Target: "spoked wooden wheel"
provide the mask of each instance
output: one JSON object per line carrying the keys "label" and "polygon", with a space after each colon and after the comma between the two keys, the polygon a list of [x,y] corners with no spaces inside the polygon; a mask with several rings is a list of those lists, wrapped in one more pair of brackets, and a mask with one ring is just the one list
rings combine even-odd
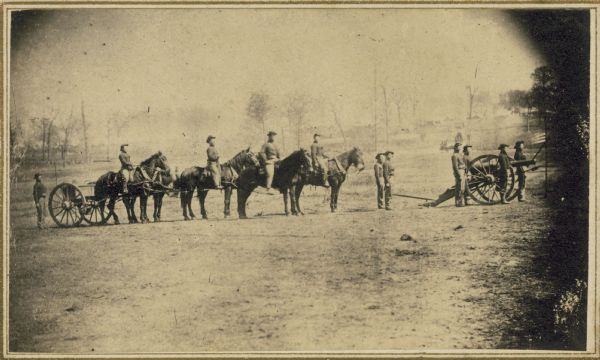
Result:
{"label": "spoked wooden wheel", "polygon": [[[468,172],[468,189],[470,197],[475,201],[481,204],[491,205],[501,202],[500,191],[501,180],[499,176],[498,155],[482,155],[471,161]],[[508,167],[508,176],[506,180],[506,194],[508,199],[514,188],[515,182],[513,167]]]}
{"label": "spoked wooden wheel", "polygon": [[68,183],[62,183],[58,185],[51,191],[48,202],[48,206],[50,214],[55,223],[60,227],[71,227],[78,226],[83,221],[82,208],[86,208],[86,200],[80,189],[76,186]]}
{"label": "spoked wooden wheel", "polygon": [[87,206],[82,208],[82,216],[84,221],[91,225],[101,225],[106,223],[108,219],[109,211],[106,205],[107,199],[97,201],[93,199],[87,199]]}

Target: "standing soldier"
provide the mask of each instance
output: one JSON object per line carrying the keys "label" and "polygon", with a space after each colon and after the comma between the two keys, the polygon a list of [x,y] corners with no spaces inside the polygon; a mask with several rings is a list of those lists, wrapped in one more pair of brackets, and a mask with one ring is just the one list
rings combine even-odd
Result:
{"label": "standing soldier", "polygon": [[121,162],[121,167],[120,172],[123,179],[123,193],[126,194],[128,193],[128,182],[131,181],[131,173],[134,169],[134,165],[131,162],[129,154],[126,152],[125,148],[129,144],[122,144],[120,147],[119,161]]}
{"label": "standing soldier", "polygon": [[383,170],[383,159],[384,153],[378,153],[375,158],[376,161],[374,167],[374,174],[377,187],[377,203],[378,209],[384,209],[384,193]]}
{"label": "standing soldier", "polygon": [[455,206],[460,207],[464,206],[463,202],[464,198],[465,178],[465,168],[464,158],[460,155],[460,151],[461,143],[457,142],[454,146],[454,152],[451,158],[452,164],[453,173],[455,180]]}
{"label": "standing soldier", "polygon": [[216,189],[223,189],[221,182],[221,174],[219,160],[219,154],[217,150],[215,145],[215,141],[216,137],[209,135],[206,141],[209,145],[207,149],[207,168],[210,172]]}
{"label": "standing soldier", "polygon": [[320,143],[319,145],[320,134],[316,133],[313,135],[314,140],[310,147],[311,151],[311,155],[314,167],[317,172],[321,171],[323,174],[323,179],[324,187],[329,187],[328,178],[328,170],[326,161],[327,157],[324,152],[323,147]]}
{"label": "standing soldier", "polygon": [[505,144],[501,144],[498,149],[500,150],[498,162],[499,169],[498,174],[498,186],[500,194],[502,204],[507,204],[510,202],[506,198],[506,194],[508,177],[508,173],[510,165],[510,160],[507,153],[505,149],[509,146]]}
{"label": "standing soldier", "polygon": [[275,143],[275,137],[277,133],[273,131],[269,131],[267,135],[269,140],[262,146],[260,153],[265,165],[264,164],[265,172],[267,177],[266,182],[266,189],[270,194],[275,171],[275,163],[280,157],[280,153],[278,148]]}
{"label": "standing soldier", "polygon": [[[519,202],[525,202],[525,194],[526,176],[525,171],[523,166],[517,166],[516,168],[518,184],[517,194]],[[516,142],[514,149],[515,149],[514,160],[519,161],[527,159],[523,152],[524,146],[524,141],[520,140]]]}
{"label": "standing soldier", "polygon": [[385,205],[385,210],[392,210],[391,207],[392,188],[391,187],[391,179],[394,175],[394,169],[391,163],[394,153],[391,151],[387,151],[384,153],[386,158],[382,166],[383,170],[383,174],[385,190],[384,189]]}
{"label": "standing soldier", "polygon": [[37,216],[37,225],[39,229],[45,229],[45,213],[46,209],[45,205],[46,193],[46,188],[42,181],[41,175],[37,172],[34,176],[35,182],[33,188],[33,197],[36,208]]}
{"label": "standing soldier", "polygon": [[463,192],[464,204],[465,206],[469,205],[468,198],[469,200],[468,181],[468,170],[470,166],[470,162],[471,160],[470,155],[470,151],[469,149],[473,146],[469,145],[464,145],[463,148],[463,161],[465,165],[465,176]]}

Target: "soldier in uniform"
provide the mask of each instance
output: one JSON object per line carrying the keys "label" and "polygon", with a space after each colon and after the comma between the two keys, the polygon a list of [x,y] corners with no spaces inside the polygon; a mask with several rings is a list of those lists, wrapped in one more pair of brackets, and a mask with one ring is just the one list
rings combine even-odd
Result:
{"label": "soldier in uniform", "polygon": [[[525,171],[523,166],[517,166],[516,169],[518,183],[517,194],[519,202],[525,202],[525,194],[526,176]],[[526,157],[523,152],[524,146],[524,141],[520,140],[516,142],[514,149],[515,149],[514,159],[517,161],[522,160],[526,160]]]}
{"label": "soldier in uniform", "polygon": [[464,206],[464,202],[465,176],[466,167],[464,162],[464,158],[460,155],[460,151],[461,143],[457,142],[454,146],[454,152],[451,157],[453,173],[455,180],[455,206],[460,207]]}
{"label": "soldier in uniform", "polygon": [[467,181],[468,171],[470,164],[471,159],[470,156],[470,151],[469,149],[473,146],[469,145],[464,145],[463,148],[463,161],[465,165],[465,176],[463,192],[464,205],[466,206],[469,205],[469,193],[467,188],[468,186]]}
{"label": "soldier in uniform", "polygon": [[221,171],[219,161],[219,154],[217,150],[215,145],[215,141],[216,137],[209,135],[206,141],[209,145],[207,149],[207,168],[210,172],[214,182],[216,189],[223,189],[221,182]]}
{"label": "soldier in uniform", "polygon": [[391,198],[392,196],[391,179],[394,175],[394,169],[391,163],[394,153],[391,151],[386,151],[384,154],[386,158],[382,166],[383,172],[384,183],[385,189],[384,188],[385,208],[387,210],[391,210]]}
{"label": "soldier in uniform", "polygon": [[384,159],[383,161],[384,153],[378,153],[375,158],[376,161],[374,167],[374,174],[377,187],[377,205],[378,209],[384,209],[384,192],[383,169],[383,165]]}
{"label": "soldier in uniform", "polygon": [[271,192],[271,188],[274,176],[275,170],[275,163],[280,157],[280,153],[278,148],[275,143],[275,137],[277,133],[273,131],[269,131],[267,135],[269,140],[263,145],[259,154],[263,160],[264,164],[265,172],[267,176],[266,183],[267,192]]}
{"label": "soldier in uniform", "polygon": [[33,188],[33,197],[36,208],[37,216],[37,225],[39,229],[45,228],[45,212],[46,208],[45,206],[46,192],[46,188],[42,181],[41,175],[37,172],[34,176],[35,182]]}
{"label": "soldier in uniform", "polygon": [[120,160],[121,166],[120,173],[123,179],[123,193],[128,194],[128,183],[131,179],[132,172],[134,169],[134,165],[131,163],[130,156],[126,151],[125,147],[129,144],[122,144],[120,147],[119,162]]}
{"label": "soldier in uniform", "polygon": [[508,145],[504,144],[500,144],[498,149],[500,150],[498,162],[499,169],[498,174],[499,183],[498,185],[498,189],[500,193],[501,201],[502,204],[508,204],[509,202],[506,198],[506,194],[508,177],[508,173],[510,165],[510,160],[506,151]]}
{"label": "soldier in uniform", "polygon": [[324,152],[323,147],[320,143],[319,145],[320,134],[315,133],[313,137],[314,140],[310,147],[311,151],[311,157],[316,171],[319,172],[319,171],[323,173],[323,179],[324,187],[329,187],[328,178],[327,157]]}

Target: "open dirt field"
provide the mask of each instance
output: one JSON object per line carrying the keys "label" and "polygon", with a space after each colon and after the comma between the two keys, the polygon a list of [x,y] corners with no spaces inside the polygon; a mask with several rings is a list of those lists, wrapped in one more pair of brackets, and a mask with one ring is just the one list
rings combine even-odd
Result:
{"label": "open dirt field", "polygon": [[[60,229],[53,226],[45,231],[36,230],[29,182],[21,183],[12,193],[11,209],[12,235],[10,243],[10,350],[27,352],[102,353],[126,352],[348,350],[445,349],[512,348],[537,340],[525,337],[531,327],[527,305],[543,299],[552,289],[547,280],[531,273],[532,262],[547,233],[552,210],[541,198],[543,175],[541,171],[529,175],[530,202],[505,205],[455,208],[450,201],[435,209],[420,208],[418,200],[394,198],[393,211],[376,210],[371,159],[366,159],[367,170],[362,173],[351,172],[340,194],[339,213],[329,213],[325,189],[306,188],[302,199],[306,216],[284,217],[282,197],[259,194],[251,195],[247,220],[223,219],[222,194],[212,191],[208,197],[209,220],[182,221],[178,199],[165,197],[162,223]],[[434,152],[416,155],[409,164],[400,155],[396,159],[395,192],[434,197],[452,184],[449,153]],[[46,181],[50,191],[55,181],[48,174]],[[401,241],[402,234],[410,235],[413,240]],[[63,176],[66,181],[74,175],[70,173]],[[122,204],[117,211],[124,216]]]}

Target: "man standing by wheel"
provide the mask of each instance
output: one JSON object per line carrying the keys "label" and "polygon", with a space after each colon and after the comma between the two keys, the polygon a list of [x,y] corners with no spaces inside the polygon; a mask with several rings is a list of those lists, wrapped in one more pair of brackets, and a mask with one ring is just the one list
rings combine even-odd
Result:
{"label": "man standing by wheel", "polygon": [[34,176],[35,182],[33,188],[33,197],[37,215],[37,226],[40,230],[45,228],[45,222],[46,200],[46,188],[42,181],[42,177],[38,172]]}
{"label": "man standing by wheel", "polygon": [[463,160],[465,167],[465,178],[463,182],[464,186],[463,191],[464,205],[467,206],[469,205],[468,179],[470,163],[471,159],[470,158],[470,149],[472,146],[467,144],[463,146]]}
{"label": "man standing by wheel", "polygon": [[[517,166],[516,169],[518,185],[517,191],[518,201],[523,203],[525,200],[525,193],[526,177],[525,170],[523,166]],[[524,141],[520,140],[516,142],[514,149],[515,149],[514,160],[519,161],[526,160],[526,157],[523,152],[524,148]]]}
{"label": "man standing by wheel", "polygon": [[463,156],[461,156],[460,151],[462,144],[458,142],[454,146],[454,152],[451,157],[453,173],[455,180],[455,206],[460,207],[464,206],[464,199],[465,179],[466,173],[465,175],[466,168]]}
{"label": "man standing by wheel", "polygon": [[210,172],[216,189],[223,189],[221,182],[221,171],[219,161],[219,154],[217,150],[215,145],[215,141],[216,137],[209,135],[206,141],[209,145],[207,149],[207,168]]}
{"label": "man standing by wheel", "polygon": [[264,167],[267,178],[266,179],[266,186],[267,192],[271,193],[271,188],[274,176],[275,170],[275,163],[280,157],[280,153],[278,148],[275,143],[275,137],[277,133],[273,131],[269,131],[267,135],[268,139],[266,143],[261,147],[260,155],[264,162]]}
{"label": "man standing by wheel", "polygon": [[506,148],[509,146],[506,144],[500,144],[499,149],[500,151],[498,161],[498,188],[502,204],[506,204],[511,203],[507,200],[506,195],[510,163],[510,160],[506,151]]}
{"label": "man standing by wheel", "polygon": [[394,175],[394,169],[391,163],[394,153],[391,151],[387,151],[384,153],[386,158],[382,166],[383,170],[384,185],[385,189],[384,188],[385,208],[387,210],[392,210],[391,206],[392,188],[391,179]]}
{"label": "man standing by wheel", "polygon": [[375,156],[374,174],[377,188],[377,205],[378,209],[384,209],[384,192],[383,169],[383,160],[384,154],[380,153]]}
{"label": "man standing by wheel", "polygon": [[311,151],[311,156],[316,172],[321,172],[323,176],[323,186],[327,188],[329,187],[328,178],[327,157],[324,152],[323,147],[319,142],[320,134],[315,133],[313,137],[314,140],[310,147]]}
{"label": "man standing by wheel", "polygon": [[121,166],[120,173],[123,180],[123,187],[122,192],[127,195],[128,191],[128,184],[131,179],[131,173],[134,169],[134,165],[131,163],[130,156],[126,151],[125,147],[129,144],[122,144],[120,147],[119,162],[120,160]]}

